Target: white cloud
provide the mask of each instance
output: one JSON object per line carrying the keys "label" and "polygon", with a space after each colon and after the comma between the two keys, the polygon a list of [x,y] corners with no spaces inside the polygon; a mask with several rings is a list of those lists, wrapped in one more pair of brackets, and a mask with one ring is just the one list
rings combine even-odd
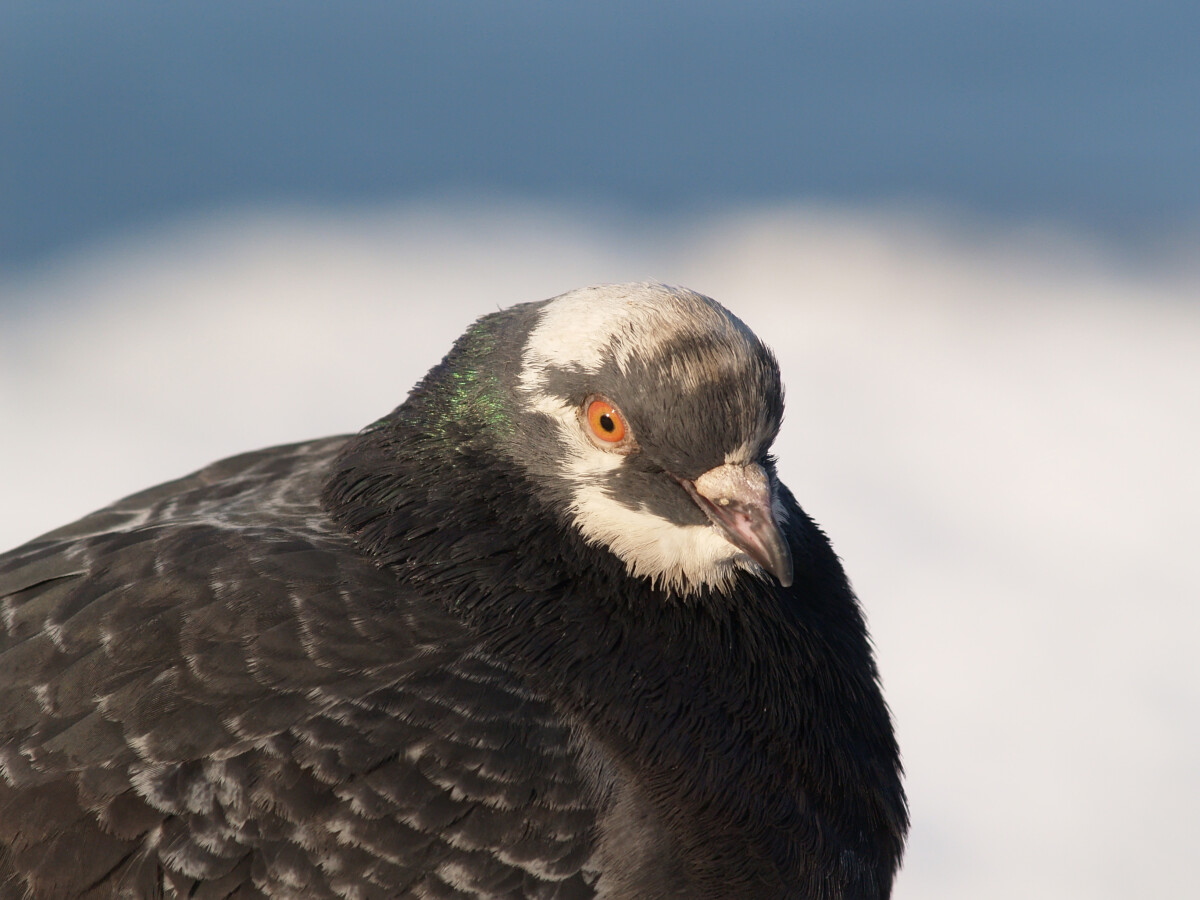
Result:
{"label": "white cloud", "polygon": [[914,218],[804,210],[752,213],[662,229],[532,209],[407,210],[345,217],[285,214],[205,221],[0,282],[0,546],[10,546],[128,493],[240,450],[360,427],[393,407],[471,319],[485,311],[594,282],[655,279],[687,285],[720,299],[777,348],[788,388],[789,410],[779,447],[783,477],[835,540],[867,608],[906,757],[915,827],[897,898],[1180,896],[1191,884],[1200,813],[1200,667],[1194,645],[1200,621],[1200,275],[1180,268],[1141,269],[1109,263],[1097,248],[1046,233],[976,234]]}

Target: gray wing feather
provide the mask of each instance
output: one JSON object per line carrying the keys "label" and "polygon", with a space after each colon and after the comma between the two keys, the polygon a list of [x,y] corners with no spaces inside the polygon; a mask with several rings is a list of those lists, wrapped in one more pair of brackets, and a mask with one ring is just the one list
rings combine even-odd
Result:
{"label": "gray wing feather", "polygon": [[578,776],[567,723],[496,661],[473,652],[471,636],[438,605],[409,596],[393,574],[370,564],[330,527],[318,503],[320,472],[341,443],[336,439],[242,456],[135,496],[0,558],[0,897],[542,897],[569,900],[593,896],[588,863],[595,813]]}

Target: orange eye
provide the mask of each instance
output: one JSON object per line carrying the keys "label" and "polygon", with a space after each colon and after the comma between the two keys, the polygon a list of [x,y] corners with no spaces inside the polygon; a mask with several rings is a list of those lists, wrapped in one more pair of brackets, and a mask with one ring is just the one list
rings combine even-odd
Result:
{"label": "orange eye", "polygon": [[619,443],[626,435],[626,425],[619,411],[610,403],[602,399],[594,399],[588,404],[586,413],[588,423],[593,435],[599,440],[609,443]]}

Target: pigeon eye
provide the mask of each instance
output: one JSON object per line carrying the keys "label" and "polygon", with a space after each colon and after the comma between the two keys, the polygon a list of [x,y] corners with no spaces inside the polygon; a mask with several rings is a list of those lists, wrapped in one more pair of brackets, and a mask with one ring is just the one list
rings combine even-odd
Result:
{"label": "pigeon eye", "polygon": [[623,417],[614,405],[601,398],[590,399],[586,406],[586,418],[592,435],[597,439],[606,443],[615,444],[620,442],[625,438],[627,430]]}

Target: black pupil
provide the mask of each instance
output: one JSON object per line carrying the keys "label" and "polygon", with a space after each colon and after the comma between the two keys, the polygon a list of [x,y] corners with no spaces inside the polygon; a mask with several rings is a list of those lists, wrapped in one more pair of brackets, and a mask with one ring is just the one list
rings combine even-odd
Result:
{"label": "black pupil", "polygon": [[600,426],[607,432],[613,432],[615,429],[615,424],[609,414],[602,414],[599,419]]}

